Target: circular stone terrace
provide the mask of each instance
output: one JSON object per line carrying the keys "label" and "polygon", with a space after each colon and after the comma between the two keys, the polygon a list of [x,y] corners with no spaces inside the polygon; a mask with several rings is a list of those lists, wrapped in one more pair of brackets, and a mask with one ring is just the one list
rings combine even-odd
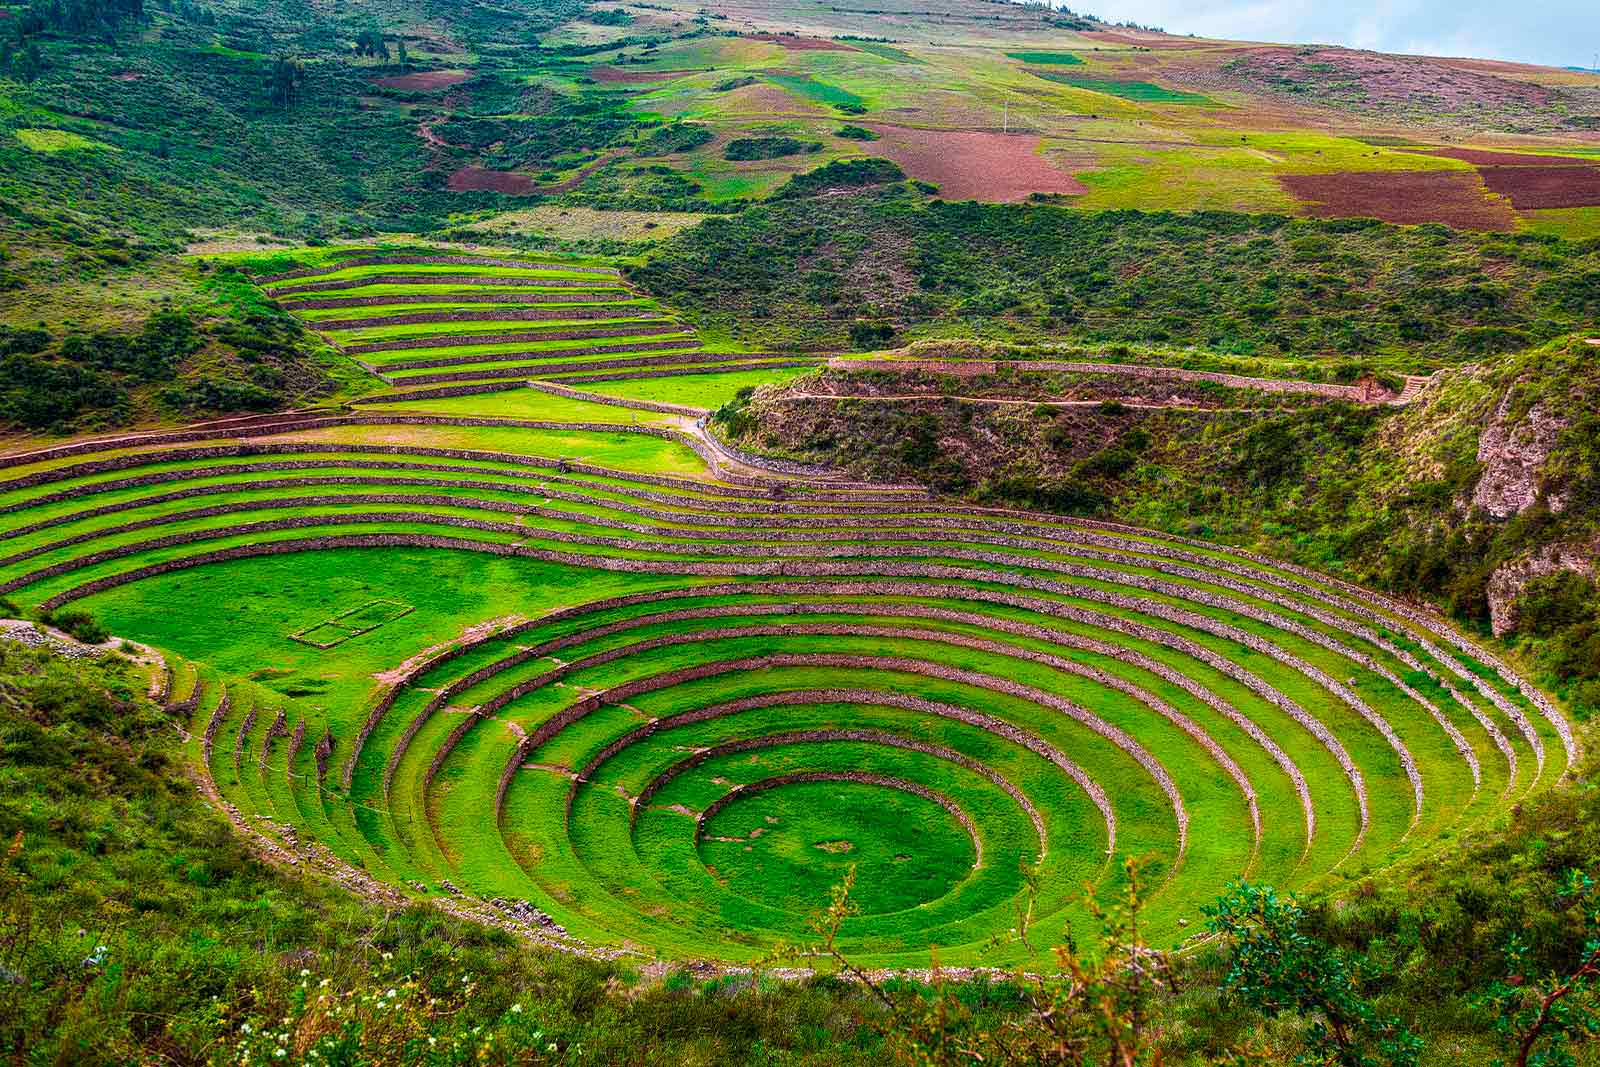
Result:
{"label": "circular stone terrace", "polygon": [[[1449,845],[1451,837],[1558,779],[1577,757],[1572,727],[1548,698],[1434,614],[1277,559],[1109,523],[978,507],[820,474],[761,472],[710,447],[680,411],[611,408],[570,390],[524,390],[496,415],[395,406],[239,420],[0,456],[0,593],[32,609],[82,606],[171,654],[165,700],[189,716],[205,787],[243,829],[289,851],[312,849],[356,887],[471,910],[572,952],[746,965],[808,935],[807,921],[852,867],[859,911],[843,925],[839,947],[871,966],[987,965],[1027,962],[1009,932],[1030,881],[1035,922],[1053,933],[1084,916],[1083,892],[1115,894],[1126,856],[1146,860],[1151,938],[1176,942],[1232,878],[1310,890]],[[279,281],[312,305],[360,277],[398,298],[486,263],[398,263],[388,260]],[[396,281],[410,267],[430,281]]]}

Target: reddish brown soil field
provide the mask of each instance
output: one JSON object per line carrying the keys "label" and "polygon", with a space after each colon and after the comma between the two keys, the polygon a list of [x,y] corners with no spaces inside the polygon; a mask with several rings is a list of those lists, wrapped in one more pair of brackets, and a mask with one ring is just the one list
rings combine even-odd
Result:
{"label": "reddish brown soil field", "polygon": [[843,42],[814,38],[791,36],[773,33],[745,34],[745,39],[780,45],[786,49],[801,51],[856,51],[853,47]]}
{"label": "reddish brown soil field", "polygon": [[465,166],[451,174],[448,185],[452,191],[488,191],[516,195],[529,195],[538,191],[538,187],[528,175],[513,172],[495,171],[475,166]]}
{"label": "reddish brown soil field", "polygon": [[588,69],[588,74],[598,82],[627,84],[648,83],[677,78],[705,72],[705,70],[625,70],[608,66],[595,66]]}
{"label": "reddish brown soil field", "polygon": [[1549,166],[1527,167],[1496,166],[1479,168],[1484,184],[1496,193],[1508,198],[1518,210],[1600,206],[1600,166],[1590,164],[1577,166]]}
{"label": "reddish brown soil field", "polygon": [[1314,50],[1266,47],[1243,54],[1233,69],[1235,75],[1252,82],[1276,86],[1287,80],[1315,88],[1327,86],[1370,105],[1399,105],[1456,111],[1463,108],[1484,109],[1492,107],[1543,108],[1552,103],[1550,90],[1531,82],[1458,68],[1448,61],[1335,48]]}
{"label": "reddish brown soil field", "polygon": [[381,87],[405,91],[433,91],[451,87],[468,81],[473,75],[473,71],[457,70],[425,71],[424,72],[376,79],[374,83]]}
{"label": "reddish brown soil field", "polygon": [[1498,167],[1502,166],[1535,167],[1569,166],[1579,165],[1600,166],[1600,160],[1554,155],[1539,155],[1461,148],[1428,149],[1423,154],[1438,156],[1460,160],[1482,166]]}
{"label": "reddish brown soil field", "polygon": [[1192,49],[1206,46],[1210,42],[1203,39],[1178,37],[1156,34],[1132,34],[1109,31],[1084,31],[1078,35],[1098,42],[1156,49]]}
{"label": "reddish brown soil field", "polygon": [[1511,231],[1516,220],[1509,204],[1489,198],[1476,173],[1464,171],[1381,171],[1377,172],[1344,172],[1321,175],[1285,175],[1278,178],[1288,192],[1303,203],[1304,214],[1322,218],[1369,217],[1402,224],[1437,222],[1467,230]]}
{"label": "reddish brown soil field", "polygon": [[928,130],[877,124],[882,139],[870,146],[871,154],[894,160],[912,177],[938,184],[944,200],[1018,201],[1035,192],[1073,194],[1085,193],[1088,189],[1072,175],[1051,165],[1037,153],[1041,139],[1037,135],[958,130]]}

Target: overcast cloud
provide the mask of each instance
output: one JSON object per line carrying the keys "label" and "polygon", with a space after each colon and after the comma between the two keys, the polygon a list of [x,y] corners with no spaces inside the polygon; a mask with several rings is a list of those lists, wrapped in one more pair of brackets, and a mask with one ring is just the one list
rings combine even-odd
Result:
{"label": "overcast cloud", "polygon": [[1481,57],[1562,66],[1591,66],[1600,47],[1600,4],[1593,0],[1534,0],[1530,3],[1510,4],[1498,0],[1197,0],[1067,0],[1066,5],[1115,22],[1127,20],[1161,27],[1172,33],[1283,43],[1330,43],[1394,53]]}

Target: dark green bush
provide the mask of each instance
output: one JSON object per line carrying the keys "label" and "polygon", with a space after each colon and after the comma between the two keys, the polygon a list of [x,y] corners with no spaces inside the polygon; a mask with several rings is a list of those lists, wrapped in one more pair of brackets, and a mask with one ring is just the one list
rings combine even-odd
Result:
{"label": "dark green bush", "polygon": [[780,136],[775,137],[741,138],[731,140],[725,148],[724,157],[731,161],[744,161],[767,160],[801,154],[808,154],[820,151],[822,147],[820,143],[803,141],[793,138]]}
{"label": "dark green bush", "polygon": [[715,139],[711,129],[703,125],[679,122],[657,128],[641,139],[637,151],[638,156],[658,156],[685,152],[704,145]]}
{"label": "dark green bush", "polygon": [[53,613],[48,620],[50,624],[79,640],[89,644],[101,644],[110,638],[109,630],[88,612],[81,609],[66,609]]}
{"label": "dark green bush", "polygon": [[824,190],[865,187],[903,181],[906,176],[898,165],[888,160],[877,158],[835,161],[803,174],[793,176],[773,195],[773,199],[791,199],[812,196]]}
{"label": "dark green bush", "polygon": [[860,141],[876,141],[880,139],[880,135],[871,129],[855,125],[846,124],[835,131],[835,136],[844,139]]}

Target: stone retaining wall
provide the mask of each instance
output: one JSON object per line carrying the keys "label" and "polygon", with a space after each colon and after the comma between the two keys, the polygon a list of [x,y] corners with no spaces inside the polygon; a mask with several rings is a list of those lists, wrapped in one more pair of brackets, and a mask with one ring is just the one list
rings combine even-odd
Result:
{"label": "stone retaining wall", "polygon": [[[401,294],[280,300],[280,307],[290,311],[323,310],[417,304],[494,304],[498,305],[553,304],[626,306],[617,304],[617,298],[600,296],[593,299],[580,299],[581,294],[559,293],[459,293],[446,296],[438,294]],[[317,327],[319,323],[308,320],[307,325]]]}
{"label": "stone retaining wall", "polygon": [[[565,348],[498,353],[492,361],[496,362],[523,359],[556,359],[577,356],[656,351],[684,348],[694,350],[684,355],[698,354],[697,342],[693,337],[680,340],[655,341],[569,347]],[[380,369],[387,374],[405,370],[421,370],[475,363],[488,362],[484,354],[395,361],[382,364]],[[576,368],[591,364],[573,364]]]}
{"label": "stone retaining wall", "polygon": [[[277,739],[289,735],[286,710],[279,707],[272,723],[263,739],[257,760],[258,773],[264,778],[267,772],[272,745]],[[292,778],[293,772],[290,763],[286,760],[285,770],[287,778]]]}
{"label": "stone retaining wall", "polygon": [[241,756],[249,734],[253,728],[257,718],[258,706],[253,703],[236,732],[233,750],[233,762],[236,773],[240,773],[241,763]]}
{"label": "stone retaining wall", "polygon": [[[529,343],[629,336],[647,337],[689,332],[680,324],[668,322],[660,324],[642,323],[635,326],[605,327],[565,330],[545,330],[497,333],[439,334],[395,340],[339,346],[344,353],[352,355],[431,348],[443,348],[516,343]],[[498,361],[499,353],[485,353],[484,363]]]}
{"label": "stone retaining wall", "polygon": [[742,797],[794,784],[833,782],[864,784],[890,788],[923,798],[941,806],[959,822],[970,836],[975,852],[974,868],[982,865],[983,849],[977,829],[968,815],[953,800],[913,781],[864,771],[803,771],[778,775],[752,783],[735,786],[727,793],[713,801],[696,819],[695,844],[700,844],[705,823],[730,803]]}
{"label": "stone retaining wall", "polygon": [[527,535],[530,531],[516,523],[501,523],[455,516],[424,513],[382,512],[326,516],[298,516],[174,533],[140,542],[118,546],[47,566],[1,583],[1,594],[72,571],[146,552],[181,546],[201,541],[323,526],[382,523],[438,525],[512,535]]}
{"label": "stone retaining wall", "polygon": [[[517,515],[525,514],[524,506],[509,502],[426,494],[373,493],[330,496],[284,497],[220,504],[161,515],[86,532],[18,552],[0,559],[0,567],[7,567],[37,556],[90,541],[156,527],[223,515],[257,511],[378,504],[405,504],[494,511]],[[321,523],[333,525],[345,521],[345,515],[320,516]],[[228,536],[229,527],[217,528],[218,536]],[[526,532],[537,533],[537,529],[531,528]]]}
{"label": "stone retaining wall", "polygon": [[[349,425],[410,425],[487,426],[580,432],[637,433],[674,441],[692,450],[724,480],[749,486],[766,485],[762,480],[724,471],[717,455],[698,438],[667,428],[625,423],[575,423],[540,420],[490,419],[418,414],[385,415],[359,414],[291,420],[247,429],[235,436],[268,436],[304,430]],[[47,470],[0,483],[0,493],[54,481],[138,466],[173,458],[198,458],[238,454],[239,445],[224,445],[206,449],[189,449],[184,456],[160,456],[154,453],[141,453]],[[307,449],[323,452],[363,452],[453,455],[529,465],[542,465],[537,458],[513,454],[398,447],[309,443]],[[0,458],[0,468],[105,449],[103,445],[64,446],[22,456]],[[571,469],[625,480],[648,481],[662,476],[639,476],[578,463],[558,464],[558,469]],[[138,443],[149,445],[212,439],[213,434],[180,432],[145,436]],[[670,479],[670,484],[688,487],[697,484],[687,479]]]}
{"label": "stone retaining wall", "polygon": [[[772,511],[792,509],[836,510],[839,505],[761,504],[755,502],[773,499],[776,487],[767,480],[726,478],[727,485],[671,476],[626,472],[587,463],[479,450],[315,442],[277,444],[231,444],[153,452],[84,463],[27,476],[26,486],[161,463],[203,459],[285,454],[378,455],[434,457],[513,464],[525,469],[476,468],[405,460],[281,460],[166,471],[71,488],[0,507],[0,515],[111,490],[243,472],[309,469],[343,466],[384,470],[418,470],[476,474],[513,479],[537,479],[576,485],[590,484],[564,476],[570,472],[695,493],[696,506],[716,505],[719,497],[751,501],[750,508]],[[431,424],[441,416],[370,416],[356,416],[354,421],[375,425]],[[831,493],[851,491],[855,483],[829,484],[818,486],[786,486],[824,501]],[[466,420],[467,425],[507,424],[536,428],[573,425],[524,422],[520,420]],[[633,496],[664,503],[681,503],[683,498],[641,489],[630,489]],[[851,502],[904,499],[904,494],[853,494],[843,499]],[[605,423],[606,428],[639,432],[656,429]],[[23,487],[24,478],[0,484],[0,491]],[[654,435],[676,438],[677,434],[658,430]]]}
{"label": "stone retaining wall", "polygon": [[354,330],[384,327],[444,323],[473,322],[510,322],[577,321],[608,319],[636,319],[642,321],[660,321],[664,316],[630,307],[584,306],[557,308],[506,308],[443,310],[308,321],[307,325],[319,331]]}
{"label": "stone retaining wall", "polygon": [[[656,792],[676,778],[713,758],[793,744],[852,742],[878,745],[918,752],[959,766],[986,779],[1007,793],[1029,817],[1034,826],[1039,842],[1038,863],[1048,851],[1048,836],[1043,819],[1029,799],[1010,781],[986,765],[951,748],[878,730],[858,729],[811,729],[794,731],[723,743],[699,751],[665,771],[647,784],[633,801],[630,819],[634,822]],[[604,761],[593,761],[576,778],[568,795],[567,817],[570,821],[572,804],[579,786]],[[702,820],[711,814],[708,809]]]}
{"label": "stone retaining wall", "polygon": [[435,399],[471,395],[484,395],[519,390],[527,387],[530,382],[518,380],[505,380],[453,386],[442,386],[410,390],[359,398],[350,402],[359,409],[377,405],[407,402],[426,399]]}
{"label": "stone retaining wall", "polygon": [[[221,699],[209,718],[202,739],[202,759],[209,768],[214,748],[215,738],[231,709],[231,693],[225,687]],[[199,695],[199,682],[197,682],[197,703]]]}
{"label": "stone retaining wall", "polygon": [[[515,366],[430,372],[421,374],[391,374],[392,368],[385,366],[384,371],[397,386],[456,381],[482,381],[503,378],[543,378],[549,376],[617,368],[629,368],[708,363],[723,358],[718,354],[706,353],[693,347],[697,343],[690,338],[655,344],[655,348],[641,348],[630,345],[608,346],[610,352],[627,358],[606,358],[569,362],[547,362],[539,352],[529,353],[532,358]],[[650,375],[628,373],[613,375],[618,378],[645,377]],[[663,354],[639,356],[629,354],[642,351],[667,352]],[[590,380],[605,380],[598,376]],[[609,353],[594,353],[603,356]]]}
{"label": "stone retaining wall", "polygon": [[286,780],[292,782],[294,775],[292,768],[305,739],[307,728],[305,720],[301,719],[297,723],[285,755]]}
{"label": "stone retaining wall", "polygon": [[538,391],[571,399],[620,407],[633,410],[683,415],[692,417],[705,414],[705,409],[676,404],[612,396],[579,390],[552,382],[528,381],[527,386]]}
{"label": "stone retaining wall", "polygon": [[[617,380],[628,380],[699,374],[729,373],[778,368],[806,367],[815,365],[808,361],[783,360],[721,364],[710,366],[660,369],[660,370],[624,373],[586,374],[566,377],[558,380],[577,383]],[[711,354],[723,356],[727,354]]]}
{"label": "stone retaining wall", "polygon": [[[812,654],[808,655],[767,656],[717,662],[676,669],[615,687],[598,697],[588,697],[569,706],[523,740],[503,774],[496,800],[497,818],[503,807],[504,794],[518,766],[539,746],[604,703],[617,704],[643,693],[675,687],[685,682],[745,670],[759,670],[774,666],[846,666],[879,669],[876,657],[843,657]],[[967,708],[930,702],[896,693],[854,690],[820,691],[863,694],[859,702],[843,696],[843,701],[885,704],[889,706],[908,707],[972,725],[1011,740],[1046,758],[1079,784],[1100,811],[1107,827],[1107,853],[1114,852],[1117,820],[1104,789],[1071,760],[1049,744],[1003,720]],[[943,676],[934,672],[954,669],[905,660],[927,668],[928,676]],[[723,712],[711,709],[698,709],[707,719]],[[712,707],[733,709],[746,703],[738,701]],[[746,699],[758,701],[776,694]],[[888,665],[903,661],[884,660]],[[903,669],[892,665],[881,669]]]}
{"label": "stone retaining wall", "polygon": [[258,283],[274,298],[309,292],[348,290],[383,284],[457,286],[484,285],[571,289],[586,291],[630,292],[624,284],[604,280],[537,278],[519,276],[416,274],[369,275],[364,277],[293,285],[279,285],[263,282]]}
{"label": "stone retaining wall", "polygon": [[[925,661],[890,656],[808,653],[804,654],[774,654],[690,666],[613,686],[600,696],[573,706],[622,703],[644,693],[734,671],[763,670],[775,667],[815,667],[910,673],[1000,693],[1064,714],[1112,743],[1144,768],[1170,800],[1178,827],[1180,860],[1187,838],[1187,813],[1169,772],[1132,736],[1076,704],[1030,686],[978,672]],[[620,659],[619,651],[631,655],[655,648],[695,641],[698,635],[668,635],[580,659],[530,681],[548,684],[571,671]],[[554,716],[527,735],[527,751],[532,751],[588,712],[570,709]],[[483,705],[485,716],[537,687],[526,681]],[[721,632],[728,637],[740,636],[739,627]]]}
{"label": "stone retaining wall", "polygon": [[427,255],[393,254],[358,256],[336,260],[326,266],[300,269],[253,278],[257,285],[266,285],[281,281],[319,276],[350,268],[379,265],[452,265],[505,267],[599,275],[620,278],[620,272],[614,269],[533,262],[499,257],[451,255]]}

